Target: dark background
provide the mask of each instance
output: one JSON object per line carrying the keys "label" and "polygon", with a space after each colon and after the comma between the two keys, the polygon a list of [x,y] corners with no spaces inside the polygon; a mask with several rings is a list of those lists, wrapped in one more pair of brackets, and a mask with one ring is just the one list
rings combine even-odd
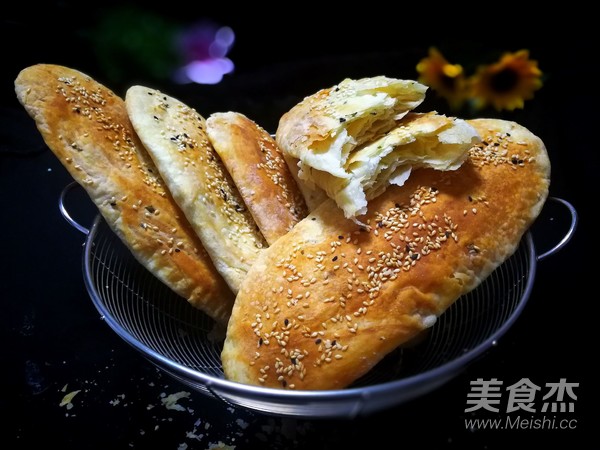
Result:
{"label": "dark background", "polygon": [[[215,86],[174,85],[125,51],[108,52],[117,74],[106,63],[107,42],[97,32],[117,1],[83,8],[76,2],[62,1],[41,6],[13,5],[2,17],[3,66],[0,75],[0,219],[0,265],[1,413],[0,432],[11,448],[26,448],[39,441],[62,448],[150,448],[177,449],[181,444],[203,449],[220,442],[242,448],[337,448],[353,445],[371,448],[502,448],[515,444],[560,444],[578,447],[595,438],[598,372],[591,367],[597,356],[596,316],[597,222],[591,219],[597,196],[598,150],[598,52],[584,14],[552,24],[503,9],[494,16],[453,19],[451,12],[413,11],[352,11],[354,19],[341,21],[334,9],[287,5],[294,14],[247,13],[225,5],[198,5],[195,11],[173,0],[166,9],[132,4],[132,26],[160,16],[164,24],[184,27],[206,18],[233,28],[237,39],[229,55],[237,69]],[[189,389],[165,375],[122,341],[100,319],[84,287],[81,266],[83,235],[64,222],[57,208],[58,195],[71,179],[40,138],[34,126],[14,97],[13,81],[21,68],[40,62],[62,64],[84,71],[122,95],[134,82],[156,87],[185,101],[204,115],[230,109],[244,113],[273,132],[281,115],[303,97],[343,79],[384,74],[396,78],[417,78],[415,66],[431,45],[437,46],[454,62],[492,61],[502,52],[528,48],[545,75],[544,86],[522,111],[485,114],[517,121],[545,140],[552,163],[551,195],[568,199],[580,213],[580,224],[572,241],[560,252],[540,263],[532,296],[517,322],[491,351],[443,387],[420,398],[369,417],[333,421],[284,419],[232,408],[192,391],[192,396],[179,402],[187,411],[166,410],[160,403],[161,396]],[[526,377],[539,386],[563,378],[579,384],[574,412],[563,417],[577,420],[576,430],[465,430],[463,418],[470,380],[496,378],[508,385]],[[567,213],[558,209],[546,214],[533,229],[536,243],[543,249],[564,232],[561,219]],[[83,196],[71,201],[83,223],[90,223],[96,211]],[[58,406],[65,392],[81,389],[71,410]],[[424,107],[444,111],[445,105],[430,92]],[[483,412],[472,417],[499,417]]]}

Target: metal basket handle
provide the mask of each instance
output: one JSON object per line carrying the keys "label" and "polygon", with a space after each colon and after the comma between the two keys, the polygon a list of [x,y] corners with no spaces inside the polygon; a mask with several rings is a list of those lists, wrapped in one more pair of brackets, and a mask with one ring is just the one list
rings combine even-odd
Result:
{"label": "metal basket handle", "polygon": [[576,210],[571,203],[561,198],[555,197],[549,197],[549,201],[550,200],[557,202],[561,204],[567,208],[571,216],[571,222],[569,228],[566,233],[560,241],[554,246],[545,252],[537,256],[537,261],[541,261],[547,257],[553,255],[564,247],[571,239],[576,229],[578,222],[578,215]]}
{"label": "metal basket handle", "polygon": [[79,186],[78,182],[73,181],[66,186],[61,192],[59,199],[59,209],[64,219],[72,226],[81,232],[86,235],[89,234],[90,230],[77,222],[76,220],[72,218],[65,206],[65,199],[68,193],[74,189],[74,188]]}

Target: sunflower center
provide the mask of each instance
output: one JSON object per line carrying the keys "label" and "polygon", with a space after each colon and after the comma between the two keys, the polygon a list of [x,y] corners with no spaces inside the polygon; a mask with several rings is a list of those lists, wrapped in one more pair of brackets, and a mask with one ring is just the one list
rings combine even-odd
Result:
{"label": "sunflower center", "polygon": [[456,77],[449,76],[445,74],[441,74],[440,78],[439,79],[440,83],[443,87],[444,88],[449,91],[454,91],[456,88],[456,81],[457,81]]}
{"label": "sunflower center", "polygon": [[445,90],[449,92],[455,92],[458,88],[457,81],[463,70],[461,66],[457,64],[444,64],[440,71],[439,76],[439,83],[441,87]]}
{"label": "sunflower center", "polygon": [[519,77],[517,73],[511,68],[507,67],[492,75],[490,79],[490,86],[493,91],[503,93],[508,92],[514,89],[518,82]]}

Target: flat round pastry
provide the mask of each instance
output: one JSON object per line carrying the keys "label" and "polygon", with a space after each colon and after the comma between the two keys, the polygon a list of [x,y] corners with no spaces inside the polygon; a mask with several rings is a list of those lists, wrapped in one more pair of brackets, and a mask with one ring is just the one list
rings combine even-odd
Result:
{"label": "flat round pastry", "polygon": [[434,324],[439,316],[462,295],[472,290],[515,251],[523,235],[538,215],[548,195],[550,164],[543,142],[522,126],[508,121],[481,119],[468,121],[482,138],[482,142],[470,148],[467,159],[458,170],[444,172],[426,168],[415,170],[403,186],[392,186],[370,202],[364,227],[347,218],[331,199],[326,201],[262,254],[249,272],[236,299],[222,354],[224,373],[228,379],[242,383],[288,389],[337,389],[347,387],[367,372],[387,354]]}
{"label": "flat round pastry", "polygon": [[206,120],[193,109],[181,102],[159,91],[141,86],[133,86],[128,89],[126,96],[126,107],[135,130],[154,161],[171,194],[200,238],[216,267],[233,291],[237,292],[242,281],[261,250],[267,245],[228,172],[206,136]]}
{"label": "flat round pastry", "polygon": [[270,245],[281,236],[290,231],[295,224],[306,216],[308,212],[302,195],[274,139],[261,127],[243,114],[235,112],[213,113],[207,120],[206,129],[208,137],[229,173],[263,236]]}
{"label": "flat round pastry", "polygon": [[217,271],[199,239],[168,191],[153,162],[136,135],[129,120],[124,101],[111,91],[83,73],[62,66],[41,64],[29,67],[20,72],[15,82],[16,96],[35,122],[46,143],[73,177],[87,192],[112,230],[117,234],[139,262],[175,292],[219,322],[225,324],[229,317],[233,303],[233,294]]}

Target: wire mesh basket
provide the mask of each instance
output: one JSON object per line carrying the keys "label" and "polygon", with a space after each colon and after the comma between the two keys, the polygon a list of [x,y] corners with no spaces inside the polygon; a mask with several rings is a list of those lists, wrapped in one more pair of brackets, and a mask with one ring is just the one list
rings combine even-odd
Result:
{"label": "wire mesh basket", "polygon": [[374,413],[400,404],[436,389],[462,371],[468,364],[494,346],[496,342],[511,326],[520,314],[529,298],[534,282],[537,262],[556,252],[570,241],[577,224],[577,213],[571,204],[561,198],[550,198],[567,207],[571,216],[570,227],[558,244],[543,254],[537,256],[531,233],[525,235],[515,253],[489,276],[478,288],[456,301],[418,342],[392,352],[367,374],[346,389],[325,391],[291,391],[247,385],[225,380],[221,364],[222,341],[215,332],[213,320],[178,296],[137,262],[130,252],[98,214],[89,230],[74,220],[65,207],[65,196],[76,184],[72,183],[63,190],[59,200],[60,211],[68,222],[87,235],[83,255],[84,280],[90,296],[102,319],[122,338],[158,367],[184,384],[201,393],[218,398],[227,403],[274,415],[317,418],[347,418]]}

